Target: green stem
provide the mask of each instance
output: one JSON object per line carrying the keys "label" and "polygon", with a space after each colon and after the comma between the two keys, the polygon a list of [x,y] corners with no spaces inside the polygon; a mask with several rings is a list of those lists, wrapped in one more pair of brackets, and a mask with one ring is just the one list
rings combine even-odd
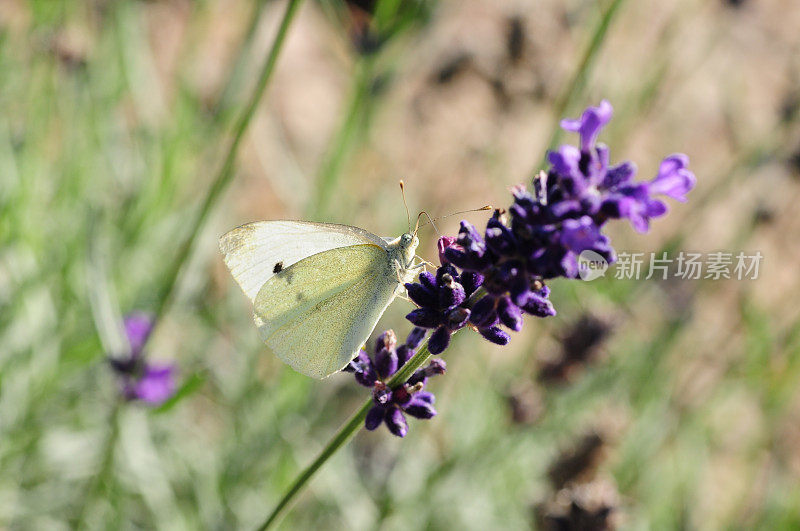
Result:
{"label": "green stem", "polygon": [[226,84],[222,90],[213,110],[214,117],[218,119],[226,114],[237,94],[248,65],[248,60],[262,15],[267,4],[267,0],[257,0],[256,4],[250,17],[250,22],[246,31],[239,51],[233,65],[227,78]]}
{"label": "green stem", "polygon": [[234,135],[221,168],[211,185],[191,227],[191,232],[181,247],[167,274],[163,285],[158,294],[155,310],[156,324],[160,321],[168,305],[174,296],[178,278],[185,264],[196,246],[199,235],[214,206],[231,181],[234,174],[236,157],[243,138],[272,74],[291,22],[303,0],[289,0],[279,28],[267,57],[261,69],[257,84],[234,129]]}
{"label": "green stem", "polygon": [[[552,133],[545,154],[545,158],[550,150],[554,149],[561,135],[560,121],[575,97],[583,87],[590,72],[595,59],[603,43],[610,24],[625,0],[614,0],[602,16],[583,55],[576,71],[559,98],[553,108],[554,121],[551,127]],[[538,166],[533,172],[534,176],[540,171]],[[542,166],[546,164],[546,159],[542,161]]]}
{"label": "green stem", "polygon": [[329,202],[338,182],[342,167],[356,142],[360,137],[364,123],[364,117],[368,115],[367,107],[370,102],[370,88],[373,81],[373,58],[365,57],[356,66],[356,72],[351,95],[345,114],[345,118],[330,145],[317,177],[317,183],[308,214],[310,217],[325,218]]}
{"label": "green stem", "polygon": [[[331,457],[363,426],[366,415],[374,401],[370,397],[337,432],[323,449],[315,460],[302,471],[290,486],[268,517],[257,529],[263,531],[275,523],[293,500],[303,489],[321,467]],[[386,384],[390,387],[396,387],[408,380],[413,373],[428,361],[430,357],[426,340],[419,350]]]}
{"label": "green stem", "polygon": [[[360,56],[356,63],[353,83],[342,123],[332,139],[318,172],[314,194],[307,207],[307,216],[324,220],[328,215],[328,208],[342,173],[342,169],[355,148],[369,130],[372,112],[375,104],[374,87],[377,78],[388,78],[388,71],[377,67],[378,54],[367,54]],[[404,11],[407,3],[400,0],[379,0],[371,23],[375,33],[380,39],[398,35],[407,22],[409,13]]]}
{"label": "green stem", "polygon": [[91,502],[100,489],[106,484],[112,473],[116,444],[119,437],[119,416],[122,405],[119,400],[116,400],[110,413],[109,418],[110,430],[104,443],[101,460],[98,473],[90,478],[87,484],[78,507],[78,513],[73,522],[73,529],[80,529],[84,527],[85,520],[87,511]]}
{"label": "green stem", "polygon": [[[339,430],[323,449],[315,460],[300,473],[265,521],[259,526],[258,530],[263,531],[275,523],[292,501],[302,490],[324,463],[356,433],[364,423],[366,415],[374,402],[370,397],[361,407]],[[426,339],[416,354],[403,365],[386,384],[391,388],[396,388],[405,382],[430,359],[431,355],[428,349],[428,340]],[[480,287],[467,301],[466,306],[470,307],[487,292]]]}
{"label": "green stem", "polygon": [[288,506],[326,461],[356,433],[363,424],[367,413],[372,406],[373,401],[370,397],[350,419],[347,423],[342,426],[324,448],[316,459],[307,467],[301,473],[294,481],[266,520],[258,527],[259,531],[267,529],[276,522]]}

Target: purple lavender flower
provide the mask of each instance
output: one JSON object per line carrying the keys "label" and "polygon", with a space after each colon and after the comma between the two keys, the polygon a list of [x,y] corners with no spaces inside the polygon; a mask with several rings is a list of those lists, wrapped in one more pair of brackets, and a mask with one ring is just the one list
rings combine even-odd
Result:
{"label": "purple lavender flower", "polygon": [[[453,333],[467,325],[470,315],[470,310],[462,306],[467,299],[483,282],[483,278],[477,274],[468,272],[462,277],[454,266],[447,263],[438,268],[435,275],[428,272],[422,272],[419,276],[419,283],[409,283],[405,284],[409,296],[419,307],[405,317],[417,327],[435,329],[428,343],[428,348],[431,354],[437,355],[446,349]],[[452,241],[443,238],[438,242],[442,248]]]}
{"label": "purple lavender flower", "polygon": [[445,254],[446,249],[453,246],[457,246],[455,237],[447,236],[441,236],[437,242],[437,247],[440,264],[444,265],[448,263]]}
{"label": "purple lavender flower", "polygon": [[696,179],[693,173],[687,169],[689,161],[686,155],[678,153],[666,157],[661,163],[658,174],[649,185],[651,193],[665,195],[681,202],[687,202],[686,194],[696,185]]}
{"label": "purple lavender flower", "polygon": [[158,405],[175,395],[175,366],[171,364],[163,364],[151,363],[144,358],[143,349],[153,329],[153,323],[150,317],[141,313],[134,313],[124,319],[124,329],[131,348],[125,357],[109,357],[109,363],[120,379],[122,394],[127,400],[140,400],[150,405]]}
{"label": "purple lavender flower", "polygon": [[[558,277],[574,278],[578,277],[578,256],[585,251],[594,251],[612,264],[617,258],[608,237],[601,232],[609,219],[627,218],[638,232],[647,232],[651,219],[667,213],[666,204],[654,196],[663,195],[683,202],[697,180],[688,168],[688,158],[682,154],[671,155],[662,162],[657,176],[650,182],[634,182],[635,166],[628,161],[611,167],[608,147],[595,143],[601,130],[610,120],[614,109],[605,99],[599,106],[588,108],[579,119],[562,121],[563,129],[580,133],[580,148],[565,144],[547,155],[551,168],[533,181],[535,195],[522,186],[512,188],[514,200],[507,212],[496,210],[482,233],[469,222],[462,221],[457,238],[441,238],[438,245],[441,264],[435,275],[422,272],[417,283],[406,284],[409,296],[419,307],[406,316],[416,326],[434,329],[428,349],[437,355],[446,349],[454,332],[470,323],[485,339],[504,346],[510,338],[506,330],[521,331],[524,313],[544,318],[555,314],[545,280]],[[479,286],[485,293],[476,300],[470,299]]]}
{"label": "purple lavender flower", "polygon": [[590,216],[599,229],[608,219],[627,218],[637,232],[646,232],[649,228],[650,219],[664,215],[667,211],[666,204],[653,196],[662,195],[681,201],[686,201],[686,194],[696,185],[696,178],[688,168],[688,156],[681,154],[670,155],[662,162],[657,176],[650,182],[633,182],[637,167],[628,161],[609,168],[609,150],[604,144],[595,145],[596,138],[604,125],[610,120],[613,110],[610,104],[604,100],[599,107],[589,107],[578,120],[563,120],[562,127],[569,131],[579,132],[581,140],[580,150],[570,146],[563,146],[547,155],[552,167],[547,179],[553,186],[547,190],[552,193],[554,201],[552,208],[558,214],[565,214],[569,219],[583,215]]}
{"label": "purple lavender flower", "polygon": [[452,334],[468,325],[494,344],[505,345],[510,339],[509,331],[521,331],[525,314],[543,317],[556,315],[545,281],[556,277],[578,278],[578,256],[585,251],[592,251],[612,264],[617,256],[603,229],[608,220],[626,218],[638,232],[647,232],[651,219],[665,215],[668,207],[658,196],[684,201],[696,182],[685,155],[675,154],[664,159],[655,178],[649,182],[634,182],[636,166],[627,161],[611,166],[608,147],[597,143],[598,135],[614,114],[611,105],[604,99],[599,106],[586,109],[579,119],[567,119],[560,123],[565,130],[580,133],[580,146],[563,145],[548,154],[549,169],[533,179],[533,194],[523,185],[512,188],[513,202],[507,210],[496,210],[483,231],[463,220],[457,238],[441,237],[438,243],[440,264],[435,273],[422,272],[417,282],[405,284],[409,297],[418,307],[405,317],[417,327],[404,345],[397,347],[394,335],[387,331],[379,338],[373,358],[362,351],[345,370],[354,373],[358,382],[373,389],[374,405],[367,415],[366,426],[372,430],[384,422],[395,435],[404,436],[408,429],[404,412],[425,419],[433,415],[433,396],[422,391],[428,376],[444,372],[443,362],[436,360],[397,389],[389,389],[384,381],[408,360],[428,329],[433,329],[427,347],[431,354],[441,354],[449,345]]}
{"label": "purple lavender flower", "polygon": [[565,119],[561,121],[561,127],[568,131],[575,132],[579,132],[581,141],[581,149],[588,152],[592,147],[600,131],[610,120],[613,113],[613,109],[610,103],[606,100],[602,100],[598,107],[590,107],[585,110],[580,119]]}
{"label": "purple lavender flower", "polygon": [[373,406],[366,415],[365,426],[368,430],[375,430],[384,422],[390,432],[399,437],[407,435],[408,427],[405,414],[421,419],[429,419],[437,414],[433,406],[435,399],[433,394],[423,390],[429,377],[445,373],[446,366],[443,360],[434,359],[424,368],[417,370],[405,384],[393,389],[388,386],[386,381],[413,356],[415,350],[424,338],[426,330],[416,327],[409,335],[405,344],[398,346],[396,336],[392,330],[385,331],[378,337],[371,357],[362,349],[359,354],[343,371],[353,373],[358,383],[372,389]]}
{"label": "purple lavender flower", "polygon": [[[487,293],[471,306],[469,320],[487,340],[504,346],[511,339],[499,324],[518,332],[522,327],[522,317],[524,313],[543,317],[554,315],[555,311],[548,299],[549,291],[542,280],[544,276],[537,269],[544,252],[540,245],[531,245],[528,241],[528,236],[542,239],[542,235],[529,233],[527,227],[517,223],[516,228],[522,232],[523,239],[516,234],[514,224],[509,228],[498,210],[488,222],[484,238],[469,222],[463,221],[456,242],[459,247],[453,246],[445,250],[445,257],[453,264],[466,270],[461,276],[470,273],[483,281],[479,284]],[[530,201],[531,206],[538,205],[528,193],[516,190],[516,194],[520,201]],[[530,252],[533,247],[540,252]]]}

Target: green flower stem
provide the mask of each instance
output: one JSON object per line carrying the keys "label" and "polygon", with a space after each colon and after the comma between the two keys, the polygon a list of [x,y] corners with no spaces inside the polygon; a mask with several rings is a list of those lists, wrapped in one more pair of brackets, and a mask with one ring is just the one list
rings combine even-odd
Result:
{"label": "green flower stem", "polygon": [[[306,213],[308,217],[323,220],[330,215],[329,209],[348,160],[369,131],[373,112],[377,104],[376,83],[381,79],[391,78],[391,68],[387,68],[386,62],[380,59],[382,54],[375,52],[359,55],[354,67],[353,80],[341,123],[329,142],[329,146],[317,174],[314,194],[307,206]],[[371,24],[374,33],[381,41],[396,37],[409,22],[408,2],[400,0],[382,0],[377,3]],[[335,9],[343,6],[334,4]],[[350,17],[345,13],[345,19]]]}
{"label": "green flower stem", "polygon": [[248,66],[250,53],[254,44],[263,12],[268,4],[267,0],[257,0],[253,9],[253,13],[249,15],[250,20],[237,55],[227,77],[225,85],[220,92],[220,96],[214,106],[213,114],[216,119],[224,119],[232,105],[241,87]]}
{"label": "green flower stem", "polygon": [[[267,529],[278,521],[279,517],[286,511],[293,500],[305,487],[319,469],[343,446],[347,443],[364,424],[367,413],[374,404],[371,396],[336,433],[320,453],[317,458],[300,473],[285,493],[266,520],[257,528],[261,531]],[[415,355],[389,380],[388,385],[392,387],[406,381],[410,376],[430,358],[426,341]]]}
{"label": "green flower stem", "polygon": [[120,400],[116,400],[111,410],[109,417],[109,421],[110,429],[103,447],[100,465],[97,473],[89,479],[83,492],[78,507],[78,512],[73,519],[72,526],[73,529],[81,529],[85,527],[85,519],[87,515],[87,511],[95,497],[104,488],[108,489],[109,485],[107,484],[112,475],[116,444],[119,437],[119,418],[122,405]]}
{"label": "green flower stem", "polygon": [[[552,132],[545,154],[555,148],[561,134],[560,121],[575,97],[583,87],[590,72],[595,59],[605,39],[609,26],[625,0],[614,0],[603,14],[584,53],[576,71],[559,98],[553,108],[554,121],[551,128]],[[540,168],[536,167],[533,172],[534,177],[538,173]],[[546,165],[546,159],[543,159],[541,166]]]}
{"label": "green flower stem", "polygon": [[[374,403],[370,396],[359,409],[336,433],[320,453],[316,459],[299,474],[265,521],[257,528],[262,531],[277,523],[279,518],[296,496],[300,493],[315,474],[325,463],[340,448],[363,426],[367,413]],[[426,339],[419,349],[417,353],[400,368],[386,384],[391,388],[395,388],[406,382],[415,372],[428,362],[431,356],[428,347],[428,340]],[[487,292],[482,288],[480,288],[468,299],[467,306],[470,307]]]}
{"label": "green flower stem", "polygon": [[345,114],[345,118],[340,126],[331,142],[324,160],[319,171],[313,196],[308,211],[308,216],[314,216],[321,219],[326,217],[328,206],[338,183],[344,163],[363,133],[366,126],[365,121],[369,113],[368,108],[371,102],[371,86],[373,82],[374,58],[365,56],[357,65],[350,97]]}
{"label": "green flower stem", "polygon": [[257,529],[265,530],[275,523],[289,505],[326,461],[356,433],[363,424],[367,413],[373,404],[370,397],[350,419],[347,423],[343,425],[325,447],[320,454],[294,481],[269,516]]}
{"label": "green flower stem", "polygon": [[167,307],[174,295],[180,273],[195,247],[200,233],[213,208],[231,181],[234,174],[236,158],[243,138],[272,74],[290,24],[303,0],[289,0],[279,28],[267,57],[261,69],[257,84],[236,124],[232,140],[223,163],[210,187],[191,227],[191,232],[183,244],[166,275],[165,280],[157,296],[154,314],[156,318],[154,322],[159,323]]}

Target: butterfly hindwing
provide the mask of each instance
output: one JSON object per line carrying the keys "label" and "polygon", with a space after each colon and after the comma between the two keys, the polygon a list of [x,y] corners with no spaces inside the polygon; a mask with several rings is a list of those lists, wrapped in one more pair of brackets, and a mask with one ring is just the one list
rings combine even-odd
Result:
{"label": "butterfly hindwing", "polygon": [[398,285],[389,256],[382,246],[371,244],[360,244],[321,252],[303,259],[271,276],[258,292],[254,300],[254,316],[261,337],[279,358],[299,372],[315,378],[324,378],[343,368],[366,340],[386,308],[394,298]]}

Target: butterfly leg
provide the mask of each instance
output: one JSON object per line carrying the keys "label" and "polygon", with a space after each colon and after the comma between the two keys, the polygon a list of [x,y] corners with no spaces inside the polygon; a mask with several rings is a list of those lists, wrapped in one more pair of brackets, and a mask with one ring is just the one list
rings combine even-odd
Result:
{"label": "butterfly leg", "polygon": [[398,298],[405,300],[410,303],[417,307],[418,307],[417,303],[411,299],[407,296],[408,291],[403,282],[399,280],[399,285],[397,289],[396,296]]}
{"label": "butterfly leg", "polygon": [[420,258],[421,261],[418,263],[412,263],[407,269],[411,271],[419,271],[417,270],[428,271],[426,266],[430,265],[434,270],[437,267],[425,260]]}
{"label": "butterfly leg", "polygon": [[429,266],[434,269],[438,268],[437,267],[437,266],[430,262],[420,257],[416,257],[421,261],[417,264],[412,265],[412,269],[413,268],[417,269],[425,266]]}
{"label": "butterfly leg", "polygon": [[401,286],[405,283],[401,275],[401,272],[400,263],[396,261],[394,263],[394,271],[396,275],[397,281]]}
{"label": "butterfly leg", "polygon": [[402,299],[414,305],[414,306],[418,306],[417,305],[415,302],[405,295],[401,294],[397,294],[396,297],[400,299]]}

